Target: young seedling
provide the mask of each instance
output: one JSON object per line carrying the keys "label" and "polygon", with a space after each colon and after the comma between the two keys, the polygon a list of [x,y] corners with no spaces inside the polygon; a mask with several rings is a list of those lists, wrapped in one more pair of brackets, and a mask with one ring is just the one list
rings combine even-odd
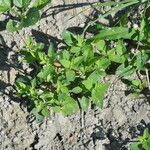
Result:
{"label": "young seedling", "polygon": [[145,128],[143,135],[138,137],[137,142],[134,142],[132,145],[131,143],[130,150],[150,150],[150,135],[147,128],[146,130]]}

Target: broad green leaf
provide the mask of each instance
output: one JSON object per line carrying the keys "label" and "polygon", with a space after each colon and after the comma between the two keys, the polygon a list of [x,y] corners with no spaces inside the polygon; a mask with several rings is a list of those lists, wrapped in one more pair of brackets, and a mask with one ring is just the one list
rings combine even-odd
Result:
{"label": "broad green leaf", "polygon": [[100,77],[100,75],[98,71],[95,71],[93,72],[89,75],[88,80],[91,80],[93,84],[94,83],[97,83],[99,81]]}
{"label": "broad green leaf", "polygon": [[77,56],[79,57],[74,57],[76,58],[72,59],[72,61],[75,67],[76,65],[76,67],[79,66],[83,61],[83,56]]}
{"label": "broad green leaf", "polygon": [[76,94],[77,94],[82,92],[82,88],[81,88],[78,86],[74,88],[70,91],[72,92]]}
{"label": "broad green leaf", "polygon": [[76,80],[75,79],[75,72],[71,70],[67,70],[69,71],[66,71],[66,78],[68,82]]}
{"label": "broad green leaf", "polygon": [[85,89],[91,90],[91,89],[93,86],[93,80],[91,79],[86,79],[88,80],[85,80],[81,83],[87,88]]}
{"label": "broad green leaf", "polygon": [[63,52],[63,59],[69,60],[70,56],[70,55],[69,51],[65,50]]}
{"label": "broad green leaf", "polygon": [[38,9],[34,8],[30,8],[27,13],[26,16],[26,17],[23,21],[23,23],[24,27],[28,27],[34,25],[39,21],[40,17],[40,13]]}
{"label": "broad green leaf", "polygon": [[144,130],[143,137],[143,138],[148,139],[150,140],[150,135],[147,128]]}
{"label": "broad green leaf", "polygon": [[87,111],[90,103],[90,100],[84,96],[80,99],[80,102],[79,100],[82,110]]}
{"label": "broad green leaf", "polygon": [[47,81],[48,83],[50,81],[53,73],[54,69],[52,66],[48,65],[49,66],[44,66],[42,70],[38,73],[37,77],[39,77],[39,78]]}
{"label": "broad green leaf", "polygon": [[111,62],[108,58],[102,57],[97,61],[96,60],[96,64],[99,69],[103,69],[104,71],[108,68],[111,63]]}
{"label": "broad green leaf", "polygon": [[77,111],[79,108],[77,103],[73,98],[69,97],[68,98],[66,95],[65,100],[63,103],[63,107],[61,109],[62,112],[65,116],[70,115],[76,112],[77,112]]}
{"label": "broad green leaf", "polygon": [[37,109],[35,108],[33,108],[31,112],[33,115],[34,113],[35,119],[36,117],[36,122],[39,123],[40,123],[44,120],[44,116],[40,115]]}
{"label": "broad green leaf", "polygon": [[105,92],[108,88],[109,87],[109,83],[99,83],[99,85],[98,83],[92,91],[92,100],[98,107],[103,108],[103,101],[105,93]]}
{"label": "broad green leaf", "polygon": [[37,82],[36,78],[35,78],[31,80],[31,84],[32,88],[35,88],[37,84]]}
{"label": "broad green leaf", "polygon": [[47,107],[44,107],[41,112],[44,117],[48,117],[50,113]]}
{"label": "broad green leaf", "polygon": [[137,88],[141,83],[141,81],[139,80],[132,80],[132,82],[131,80],[132,84],[136,86]]}
{"label": "broad green leaf", "polygon": [[48,57],[47,56],[44,52],[36,51],[34,52],[33,53],[34,57],[36,57],[38,62],[41,64],[47,64],[48,62]]}
{"label": "broad green leaf", "polygon": [[51,2],[51,0],[35,0],[34,5],[36,7],[39,9],[41,9],[47,5],[47,4]]}
{"label": "broad green leaf", "polygon": [[23,61],[29,63],[29,64],[34,62],[38,59],[35,57],[34,58],[32,54],[31,56],[31,53],[25,50],[21,50],[21,53],[23,57]]}
{"label": "broad green leaf", "polygon": [[49,100],[49,101],[54,97],[54,93],[45,91],[46,92],[43,92],[40,96],[40,98],[46,101]]}
{"label": "broad green leaf", "polygon": [[63,59],[59,61],[61,62],[59,63],[61,63],[63,67],[68,68],[70,68],[71,62],[68,60]]}
{"label": "broad green leaf", "polygon": [[23,24],[20,22],[18,22],[14,20],[9,20],[6,26],[6,30],[10,32],[14,32],[22,29],[23,28]]}
{"label": "broad green leaf", "polygon": [[86,43],[82,48],[84,61],[87,62],[92,61],[90,60],[94,58],[94,53],[92,45],[90,44],[87,45]]}
{"label": "broad green leaf", "polygon": [[106,52],[106,44],[104,40],[100,40],[95,43],[95,44],[98,50],[103,54],[107,53]]}
{"label": "broad green leaf", "polygon": [[121,76],[128,76],[134,73],[135,69],[134,67],[130,65],[126,67],[124,64],[122,64],[117,68],[116,73],[116,75]]}
{"label": "broad green leaf", "polygon": [[77,46],[73,46],[70,48],[70,52],[73,53],[77,54],[78,53],[81,51],[81,48]]}
{"label": "broad green leaf", "polygon": [[27,7],[30,3],[30,0],[13,0],[14,5],[21,8],[23,7]]}
{"label": "broad green leaf", "polygon": [[135,37],[137,33],[136,30],[127,28],[125,27],[111,27],[113,28],[104,29],[106,30],[101,30],[100,33],[92,38],[94,42],[95,41],[96,42],[100,40],[110,40],[125,39],[136,39]]}
{"label": "broad green leaf", "polygon": [[138,70],[144,70],[145,68],[145,66],[149,58],[149,56],[145,53],[147,52],[140,50],[142,51],[139,51],[136,57],[136,60],[134,65],[136,66]]}
{"label": "broad green leaf", "polygon": [[47,54],[53,61],[55,59],[56,55],[56,51],[54,47],[54,44],[52,43],[51,42],[48,50],[48,54]]}
{"label": "broad green leaf", "polygon": [[125,55],[121,55],[121,56],[117,54],[115,54],[115,50],[113,48],[112,50],[108,51],[108,56],[111,61],[118,63],[124,63],[126,59]]}
{"label": "broad green leaf", "polygon": [[123,54],[124,56],[127,50],[126,49],[125,42],[124,44],[123,40],[119,40],[117,43],[115,50],[117,54],[118,55],[122,56]]}
{"label": "broad green leaf", "polygon": [[19,76],[16,80],[15,82],[21,82],[27,85],[31,85],[30,84],[31,77],[30,77],[26,75],[27,76],[20,75]]}
{"label": "broad green leaf", "polygon": [[77,44],[80,48],[84,42],[84,39],[82,37],[78,35],[77,38],[78,43]]}
{"label": "broad green leaf", "polygon": [[130,150],[141,150],[139,147],[139,143],[137,142],[134,143],[130,145]]}
{"label": "broad green leaf", "polygon": [[68,90],[67,86],[63,85],[60,87],[60,91],[65,94],[69,94],[69,88]]}
{"label": "broad green leaf", "polygon": [[64,30],[62,34],[62,37],[65,42],[68,46],[72,46],[74,42],[72,33],[67,30]]}
{"label": "broad green leaf", "polygon": [[0,0],[0,13],[2,13],[10,9],[11,7],[11,0]]}

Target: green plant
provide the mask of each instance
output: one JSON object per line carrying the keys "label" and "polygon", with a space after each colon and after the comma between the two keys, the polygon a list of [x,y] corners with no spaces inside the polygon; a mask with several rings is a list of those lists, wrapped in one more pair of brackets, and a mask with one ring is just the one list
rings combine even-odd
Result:
{"label": "green plant", "polygon": [[25,61],[33,66],[34,70],[33,78],[29,76],[18,78],[16,82],[18,95],[30,99],[30,106],[33,108],[37,108],[33,110],[37,112],[38,118],[40,114],[47,117],[51,108],[56,112],[61,112],[65,115],[69,115],[75,112],[79,109],[85,110],[88,108],[91,101],[101,108],[103,107],[103,102],[104,94],[109,85],[108,83],[100,83],[100,78],[104,75],[104,70],[98,66],[101,64],[98,64],[99,58],[93,50],[92,45],[82,38],[71,33],[67,31],[63,35],[65,41],[67,45],[66,49],[56,52],[51,44],[50,49],[49,47],[47,54],[43,51],[43,45],[39,44],[33,43],[31,38],[21,52],[24,57]]}
{"label": "green plant", "polygon": [[35,1],[29,0],[0,0],[0,14],[8,12],[10,18],[6,26],[6,29],[11,32],[17,31],[20,30],[25,27],[28,27],[37,23],[40,18],[40,10],[50,2],[52,0],[33,0]]}
{"label": "green plant", "polygon": [[150,150],[150,135],[147,128],[146,130],[145,128],[143,135],[138,137],[137,142],[134,142],[132,145],[131,143],[130,149],[133,150]]}
{"label": "green plant", "polygon": [[[49,115],[50,109],[52,109],[56,112],[61,112],[65,115],[69,115],[77,111],[78,109],[85,110],[89,107],[90,103],[94,103],[101,108],[103,107],[103,102],[104,94],[110,83],[104,82],[103,77],[105,77],[112,73],[119,78],[124,78],[132,75],[136,73],[144,72],[147,77],[147,85],[143,81],[131,80],[130,83],[130,87],[134,93],[140,93],[146,86],[149,86],[149,70],[148,70],[150,54],[150,34],[149,25],[150,27],[149,19],[146,15],[147,8],[149,7],[149,3],[145,3],[145,6],[141,15],[141,21],[138,28],[136,29],[127,26],[128,16],[129,14],[124,15],[117,25],[113,27],[107,27],[97,23],[91,26],[87,30],[87,32],[94,28],[96,33],[89,38],[85,38],[81,35],[77,35],[66,30],[62,34],[65,45],[63,49],[56,51],[52,44],[50,46],[46,54],[43,50],[45,45],[36,43],[34,43],[30,38],[21,52],[26,63],[30,64],[33,69],[32,76],[29,74],[21,78],[18,78],[16,82],[18,96],[26,97],[29,100],[31,109],[38,119],[42,118]],[[134,52],[131,52],[133,48]]]}
{"label": "green plant", "polygon": [[143,92],[147,90],[147,83],[146,85],[147,82],[146,81],[142,81],[138,79],[131,79],[133,80],[126,79],[122,79],[123,82],[128,85],[128,90],[125,92],[129,94],[132,93],[136,96],[138,96],[142,93],[145,93]]}

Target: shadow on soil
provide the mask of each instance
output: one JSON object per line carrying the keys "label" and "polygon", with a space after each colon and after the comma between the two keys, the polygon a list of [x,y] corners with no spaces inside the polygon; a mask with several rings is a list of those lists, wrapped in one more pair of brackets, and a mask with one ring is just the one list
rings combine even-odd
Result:
{"label": "shadow on soil", "polygon": [[[146,124],[144,120],[140,120],[142,121],[136,126],[129,127],[129,132],[131,139],[128,138],[124,139],[123,138],[123,134],[118,130],[122,130],[122,127],[119,127],[117,130],[117,136],[113,136],[116,135],[116,130],[115,132],[113,128],[109,128],[105,133],[105,134],[109,141],[109,144],[104,144],[104,145],[106,149],[107,150],[128,150],[128,148],[126,148],[136,140],[132,140],[132,139],[136,139],[139,136],[143,135],[144,129],[146,129],[147,128],[150,132],[150,123]],[[93,132],[91,135],[91,137],[94,143],[97,141],[102,140],[104,140],[105,139],[104,134],[103,127],[96,126],[98,127],[95,127],[100,131],[96,132]]]}
{"label": "shadow on soil", "polygon": [[[5,41],[1,35],[0,36],[0,71],[4,72],[5,70],[6,72],[5,79],[4,81],[2,76],[1,75],[0,84],[0,92],[4,93],[4,95],[5,93],[6,95],[5,90],[8,86],[11,86],[11,84],[9,83],[10,77],[11,79],[10,70],[13,69],[17,70],[21,68],[21,66],[19,66],[18,59],[18,53],[15,52],[14,54],[12,50],[15,45],[15,42],[13,42],[11,43],[11,47],[8,47]],[[9,96],[11,96],[11,93],[9,93]],[[8,81],[5,81],[6,80]]]}
{"label": "shadow on soil", "polygon": [[[96,2],[91,2],[93,3],[87,2],[84,3],[80,3],[72,4],[66,4],[54,6],[49,8],[43,12],[42,17],[43,18],[47,17],[51,15],[53,15],[53,16],[58,14],[64,11],[71,10],[71,9],[75,9],[87,6],[90,6],[95,9],[96,8],[91,5],[96,4]],[[52,12],[48,14],[46,13],[50,11],[50,10],[52,10]]]}

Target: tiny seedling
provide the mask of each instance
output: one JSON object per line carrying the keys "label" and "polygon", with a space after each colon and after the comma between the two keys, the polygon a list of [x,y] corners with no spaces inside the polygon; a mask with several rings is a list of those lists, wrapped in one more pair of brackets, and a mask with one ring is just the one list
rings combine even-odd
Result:
{"label": "tiny seedling", "polygon": [[7,22],[6,29],[11,32],[14,32],[22,29],[23,28],[31,26],[37,23],[40,19],[40,12],[42,8],[48,4],[51,0],[17,0],[0,0],[0,14],[5,14],[9,15],[9,21]]}
{"label": "tiny seedling", "polygon": [[134,142],[134,143],[130,145],[130,150],[150,150],[150,135],[147,128],[146,130],[145,128],[143,135],[138,137],[137,142]]}

